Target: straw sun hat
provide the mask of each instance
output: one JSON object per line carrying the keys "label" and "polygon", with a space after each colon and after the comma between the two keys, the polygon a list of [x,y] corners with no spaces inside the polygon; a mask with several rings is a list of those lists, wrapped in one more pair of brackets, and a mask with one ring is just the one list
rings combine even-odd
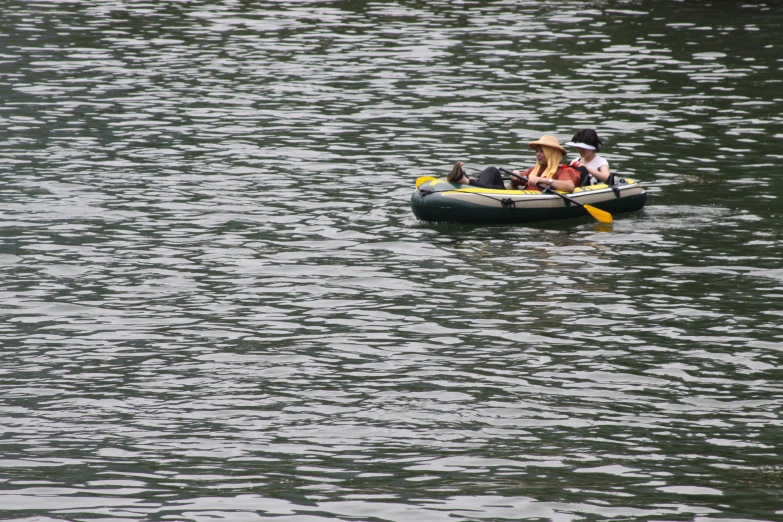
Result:
{"label": "straw sun hat", "polygon": [[567,152],[565,148],[561,146],[559,141],[556,137],[549,135],[545,135],[537,140],[529,143],[529,147],[534,150],[538,145],[555,148],[561,151],[565,155]]}

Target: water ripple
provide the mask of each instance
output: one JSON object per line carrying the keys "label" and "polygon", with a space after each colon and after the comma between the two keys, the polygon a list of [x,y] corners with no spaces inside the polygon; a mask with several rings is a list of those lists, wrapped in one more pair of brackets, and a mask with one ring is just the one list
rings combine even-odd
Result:
{"label": "water ripple", "polygon": [[[101,0],[85,4],[11,2],[0,14],[8,33],[1,57],[0,236],[3,460],[0,506],[16,520],[113,519],[454,520],[539,518],[548,520],[773,519],[780,514],[781,336],[778,314],[781,289],[778,161],[778,14],[769,6],[666,5],[584,6],[567,2],[369,3],[276,2],[270,5],[224,2],[122,4]],[[642,180],[650,196],[648,208],[603,227],[586,219],[527,227],[489,227],[420,223],[410,213],[409,200],[416,176],[444,174],[460,158],[472,176],[488,165],[520,167],[534,161],[525,143],[547,132],[564,141],[585,126],[597,126],[615,172]]]}

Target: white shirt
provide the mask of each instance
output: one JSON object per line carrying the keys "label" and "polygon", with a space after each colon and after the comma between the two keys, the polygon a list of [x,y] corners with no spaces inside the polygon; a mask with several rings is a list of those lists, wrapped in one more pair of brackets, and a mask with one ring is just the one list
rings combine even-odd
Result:
{"label": "white shirt", "polygon": [[[603,166],[608,166],[608,162],[602,157],[596,154],[592,160],[585,164],[580,157],[579,163],[583,166],[593,169],[599,170]],[[598,184],[603,182],[598,180],[590,173],[588,183],[590,185]]]}

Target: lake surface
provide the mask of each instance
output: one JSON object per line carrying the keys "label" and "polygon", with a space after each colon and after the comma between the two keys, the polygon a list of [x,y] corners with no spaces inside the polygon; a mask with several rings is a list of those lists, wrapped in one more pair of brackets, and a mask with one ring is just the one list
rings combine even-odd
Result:
{"label": "lake surface", "polygon": [[[776,3],[642,1],[264,1],[58,2],[8,0],[0,11],[0,348],[0,518],[31,522],[171,520],[387,521],[528,520],[770,521],[783,519],[783,277],[781,223],[783,139],[783,13]],[[649,195],[647,208],[604,226],[589,218],[527,226],[473,226],[417,222],[408,205],[418,175],[444,176],[458,158],[472,175],[486,166],[527,167],[535,161],[526,143],[548,133],[565,142],[583,126],[597,128],[614,172],[642,181]]]}

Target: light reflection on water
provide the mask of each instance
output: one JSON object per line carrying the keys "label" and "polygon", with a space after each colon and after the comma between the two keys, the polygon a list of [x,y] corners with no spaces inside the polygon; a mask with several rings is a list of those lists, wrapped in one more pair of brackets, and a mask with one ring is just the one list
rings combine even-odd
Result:
{"label": "light reflection on water", "polygon": [[[434,520],[776,519],[782,511],[780,446],[781,284],[777,164],[779,105],[778,15],[764,5],[717,11],[715,7],[637,1],[622,9],[558,2],[400,5],[393,3],[56,4],[15,2],[0,14],[10,37],[0,56],[2,206],[0,212],[3,377],[0,512],[17,520],[127,519]],[[617,171],[645,182],[650,206],[607,226],[583,220],[520,228],[418,223],[407,203],[417,175],[444,175],[455,158],[464,159],[471,173],[490,164],[518,166],[532,162],[525,143],[547,132],[565,140],[589,124],[607,139],[605,154]]]}

